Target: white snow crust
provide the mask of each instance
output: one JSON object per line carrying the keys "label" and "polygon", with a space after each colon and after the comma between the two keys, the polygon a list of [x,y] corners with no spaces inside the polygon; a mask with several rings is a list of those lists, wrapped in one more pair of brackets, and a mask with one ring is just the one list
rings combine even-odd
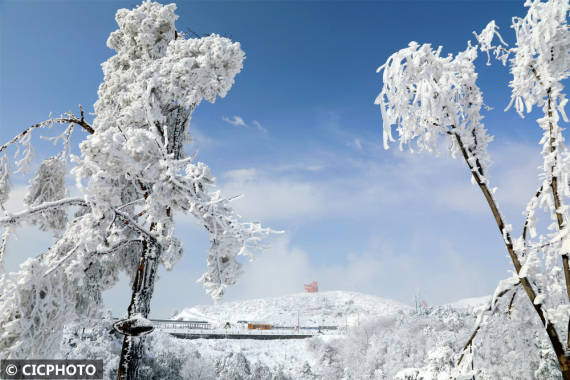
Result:
{"label": "white snow crust", "polygon": [[203,305],[186,308],[176,315],[173,319],[184,320],[202,320],[214,323],[235,323],[240,320],[253,321],[288,326],[296,326],[299,312],[299,321],[301,326],[335,325],[345,326],[348,318],[348,324],[358,323],[358,318],[365,319],[370,316],[378,316],[392,314],[400,311],[408,311],[412,308],[399,302],[370,295],[355,292],[337,291],[328,291],[319,293],[300,293],[286,296],[220,303],[216,305]]}

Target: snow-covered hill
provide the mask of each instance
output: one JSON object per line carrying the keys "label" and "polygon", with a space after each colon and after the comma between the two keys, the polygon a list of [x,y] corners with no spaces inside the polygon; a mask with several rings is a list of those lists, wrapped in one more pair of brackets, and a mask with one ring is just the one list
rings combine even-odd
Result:
{"label": "snow-covered hill", "polygon": [[[240,320],[263,322],[279,326],[296,326],[298,317],[301,326],[335,325],[341,328],[337,331],[310,339],[266,341],[260,340],[210,340],[206,339],[182,340],[159,334],[152,334],[153,351],[180,359],[171,359],[167,366],[154,361],[150,365],[166,377],[172,376],[173,364],[185,357],[198,357],[190,367],[198,367],[205,378],[238,379],[328,379],[339,378],[345,369],[350,373],[362,375],[358,370],[350,367],[359,365],[351,355],[357,351],[365,356],[376,357],[374,367],[378,367],[382,374],[376,378],[392,378],[399,369],[422,364],[428,352],[442,336],[458,340],[457,346],[462,345],[471,332],[475,317],[472,309],[484,302],[484,298],[464,300],[433,309],[435,314],[427,309],[418,314],[414,308],[392,300],[354,292],[338,291],[312,293],[302,293],[279,297],[220,303],[216,305],[203,305],[186,308],[173,317],[180,320],[205,320],[219,327],[228,322],[233,324]],[[373,352],[375,347],[384,347],[379,357]],[[195,372],[189,369],[184,376],[195,376]],[[418,339],[425,344],[417,345]]]}
{"label": "snow-covered hill", "polygon": [[[219,326],[227,322],[234,323],[240,320],[265,322],[275,326],[296,326],[298,317],[301,326],[335,325],[341,328],[312,338],[291,340],[215,339],[178,339],[159,329],[148,335],[146,342],[148,349],[142,368],[143,378],[164,379],[226,379],[230,380],[287,379],[325,380],[332,379],[393,379],[405,372],[418,373],[418,369],[452,364],[473,332],[478,309],[488,301],[489,297],[470,298],[439,306],[416,309],[391,300],[353,292],[332,291],[313,294],[305,293],[279,297],[230,302],[186,308],[174,317],[181,320],[204,320]],[[493,320],[481,330],[474,347],[475,361],[486,374],[479,378],[494,379],[554,378],[532,375],[539,370],[550,375],[557,364],[551,356],[537,354],[522,362],[518,358],[516,348],[524,344],[549,347],[533,325],[522,325],[503,313],[497,312],[492,316]],[[111,368],[117,368],[121,344],[120,338],[111,343],[102,340],[99,344],[75,339],[74,350],[78,358],[86,358],[86,351],[98,358],[104,355]],[[108,333],[112,319],[101,323],[100,336],[112,339]],[[510,359],[501,361],[494,360],[508,354]],[[108,377],[113,378],[114,374],[109,371]],[[109,346],[114,347],[109,353]]]}
{"label": "snow-covered hill", "polygon": [[234,323],[240,320],[251,321],[260,321],[276,325],[287,326],[296,326],[298,318],[301,326],[334,325],[341,326],[358,324],[359,319],[364,320],[371,316],[384,316],[403,311],[411,311],[410,307],[392,300],[354,292],[335,291],[316,293],[300,293],[287,296],[220,303],[216,305],[204,305],[187,308],[175,315],[174,319],[183,320],[204,320],[215,324],[219,324],[227,322]]}
{"label": "snow-covered hill", "polygon": [[492,298],[489,294],[488,296],[476,297],[462,299],[454,302],[443,305],[445,307],[450,307],[454,309],[461,310],[476,310],[480,308],[488,305]]}
{"label": "snow-covered hill", "polygon": [[301,293],[278,297],[229,302],[222,302],[216,305],[200,305],[187,308],[176,314],[173,319],[207,321],[218,327],[228,322],[233,324],[241,320],[263,322],[279,326],[296,326],[298,322],[302,326],[337,326],[341,329],[337,332],[311,339],[266,341],[256,340],[210,340],[206,339],[182,340],[156,335],[152,338],[156,346],[156,352],[163,350],[170,350],[174,353],[182,351],[191,357],[193,352],[198,352],[202,360],[193,364],[215,363],[214,368],[204,370],[211,374],[215,372],[215,378],[230,379],[263,379],[268,378],[291,379],[304,379],[323,378],[316,375],[316,368],[320,368],[321,356],[315,352],[317,346],[327,342],[346,338],[346,326],[351,331],[356,331],[357,326],[378,318],[389,318],[396,315],[406,315],[413,312],[413,308],[395,301],[365,294],[343,291],[329,291],[317,293]]}

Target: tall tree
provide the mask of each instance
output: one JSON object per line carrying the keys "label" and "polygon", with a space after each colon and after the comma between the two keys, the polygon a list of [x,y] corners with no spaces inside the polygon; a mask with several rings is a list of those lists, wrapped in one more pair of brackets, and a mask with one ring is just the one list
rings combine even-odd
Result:
{"label": "tall tree", "polygon": [[[475,34],[478,43],[473,45],[469,42],[466,50],[454,56],[441,57],[441,47],[435,50],[428,44],[421,45],[412,41],[408,47],[393,54],[379,70],[383,70],[383,87],[375,102],[382,108],[384,147],[393,141],[392,125],[396,125],[400,147],[414,142],[418,150],[438,153],[439,136],[445,136],[451,155],[463,157],[471,174],[472,182],[478,185],[487,201],[515,270],[513,277],[500,282],[489,309],[493,309],[498,299],[522,288],[536,315],[540,320],[556,354],[564,379],[570,379],[570,303],[570,274],[568,260],[570,245],[567,198],[570,194],[570,157],[564,143],[560,118],[568,122],[564,109],[567,101],[562,82],[570,75],[570,31],[568,25],[569,0],[529,0],[524,3],[529,10],[524,18],[514,17],[512,26],[516,36],[516,47],[509,48],[497,31],[496,23],[492,20],[480,34]],[[542,144],[543,168],[539,176],[542,184],[528,204],[526,218],[521,236],[516,239],[512,236],[512,229],[501,213],[490,184],[488,169],[490,161],[486,148],[491,139],[482,123],[481,109],[483,105],[482,93],[476,83],[477,75],[474,64],[479,50],[492,54],[505,65],[509,64],[513,75],[511,104],[521,116],[536,106],[541,107],[544,116],[536,121],[543,132]],[[553,222],[549,231],[536,236],[536,210],[540,207],[545,208]],[[474,337],[485,319],[483,315],[475,332],[465,348],[469,348]],[[499,41],[497,45],[492,44],[496,36]]]}
{"label": "tall tree", "polygon": [[[192,113],[204,99],[213,103],[217,96],[224,97],[234,83],[234,77],[241,71],[244,54],[239,44],[214,34],[198,39],[187,39],[175,29],[175,6],[145,1],[133,10],[120,9],[115,16],[120,28],[110,35],[107,45],[117,53],[102,64],[105,81],[100,85],[92,125],[85,120],[83,108],[79,117],[70,113],[29,127],[0,148],[0,205],[4,214],[0,219],[0,226],[5,228],[0,249],[0,265],[5,253],[11,230],[25,222],[37,223],[41,229],[54,231],[58,241],[44,253],[23,263],[17,273],[0,273],[0,349],[4,357],[22,358],[55,356],[64,324],[71,321],[97,317],[102,307],[101,293],[116,284],[121,270],[129,275],[132,285],[132,295],[127,318],[115,324],[115,328],[125,335],[118,378],[136,379],[145,334],[152,329],[147,320],[158,264],[170,270],[183,254],[181,242],[174,235],[174,213],[192,214],[208,231],[210,242],[207,261],[208,271],[199,279],[214,298],[222,297],[226,286],[234,284],[242,269],[236,255],[248,255],[270,231],[255,223],[243,223],[219,192],[208,167],[184,152],[185,143],[191,140],[189,125]],[[17,171],[29,163],[32,152],[31,134],[35,129],[67,126],[60,137],[65,147],[62,152],[42,162],[31,182],[26,198],[27,208],[20,213],[8,214],[3,207],[10,192],[8,147],[19,144],[22,156],[15,164]],[[88,135],[80,145],[80,156],[70,154],[70,137],[76,127],[81,127]],[[74,175],[82,197],[68,198],[64,177],[69,171]],[[69,207],[79,208],[70,219]]]}

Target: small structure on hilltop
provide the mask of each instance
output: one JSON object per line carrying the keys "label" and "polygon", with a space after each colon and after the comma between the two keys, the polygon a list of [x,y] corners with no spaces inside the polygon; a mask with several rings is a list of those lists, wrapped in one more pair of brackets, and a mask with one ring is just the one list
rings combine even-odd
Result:
{"label": "small structure on hilltop", "polygon": [[304,284],[304,288],[306,292],[311,293],[317,293],[318,291],[318,285],[317,281],[312,281],[312,282],[308,284]]}

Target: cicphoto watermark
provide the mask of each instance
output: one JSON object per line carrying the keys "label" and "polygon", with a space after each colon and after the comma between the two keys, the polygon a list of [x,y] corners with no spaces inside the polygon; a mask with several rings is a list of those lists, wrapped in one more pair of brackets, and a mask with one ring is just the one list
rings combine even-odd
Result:
{"label": "cicphoto watermark", "polygon": [[103,360],[0,360],[0,379],[97,379],[103,379]]}

